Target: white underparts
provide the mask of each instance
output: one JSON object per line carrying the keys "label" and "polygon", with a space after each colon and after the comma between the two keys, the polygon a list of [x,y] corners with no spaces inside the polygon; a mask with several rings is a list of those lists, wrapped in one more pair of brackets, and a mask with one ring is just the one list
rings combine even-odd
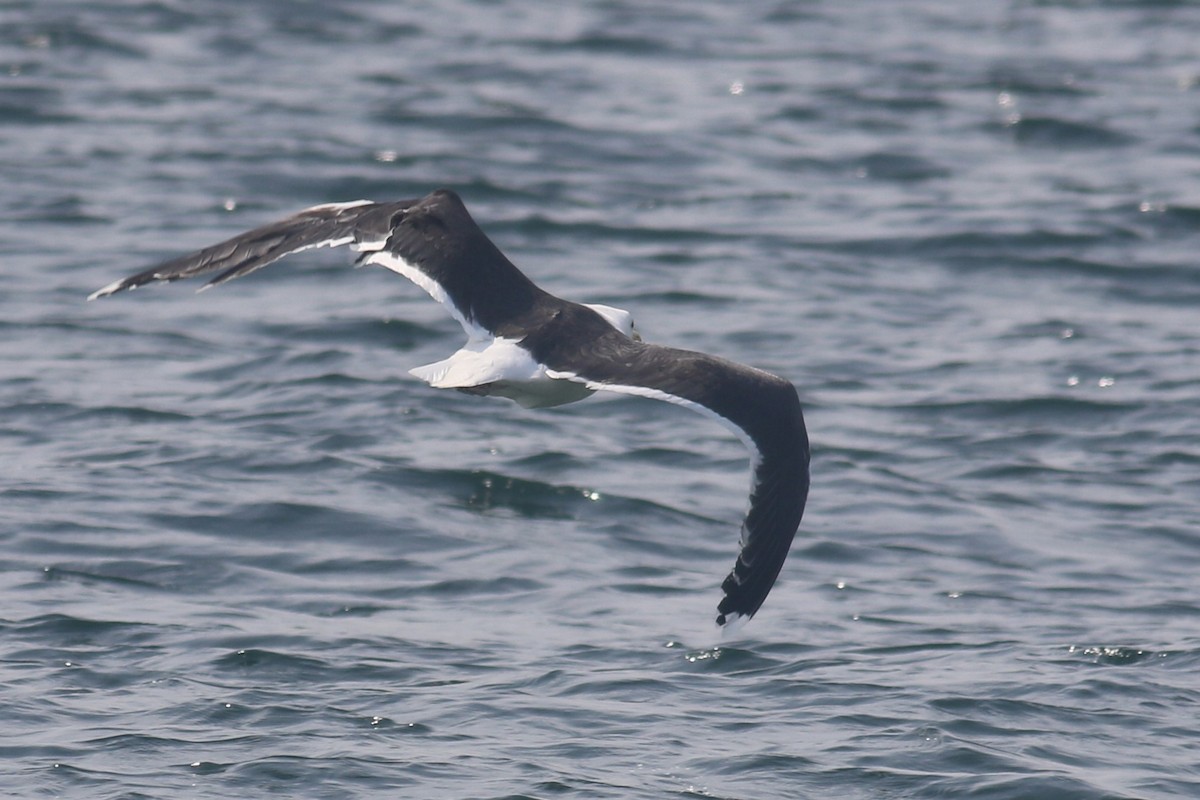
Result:
{"label": "white underparts", "polygon": [[580,400],[592,394],[592,390],[578,382],[552,379],[545,368],[534,360],[529,353],[514,340],[498,338],[492,341],[470,341],[461,349],[445,360],[413,369],[409,372],[435,388],[456,389],[484,395],[506,397],[527,408],[550,407]]}
{"label": "white underparts", "polygon": [[[520,340],[495,337],[458,308],[444,287],[416,266],[393,252],[378,250],[365,257],[365,263],[375,264],[408,278],[446,308],[467,334],[469,342],[447,359],[412,369],[410,373],[435,388],[456,389],[476,394],[509,398],[526,408],[551,407],[584,399],[596,391],[582,381],[556,377],[520,346]],[[608,306],[589,306],[627,337],[638,338],[631,315],[625,311]],[[361,242],[353,246],[360,251],[369,251],[383,243]]]}

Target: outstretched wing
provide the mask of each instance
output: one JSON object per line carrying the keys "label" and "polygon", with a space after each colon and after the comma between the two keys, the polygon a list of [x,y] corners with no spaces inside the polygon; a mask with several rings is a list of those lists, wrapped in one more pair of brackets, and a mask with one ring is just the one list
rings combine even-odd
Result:
{"label": "outstretched wing", "polygon": [[[521,344],[551,369],[550,376],[580,382],[592,389],[649,397],[682,405],[717,419],[736,432],[751,451],[752,480],[748,511],[742,526],[741,549],[732,571],[721,585],[725,595],[718,607],[717,623],[723,625],[733,616],[751,617],[759,609],[777,579],[801,520],[809,487],[809,443],[798,396],[793,384],[772,374],[710,355],[632,341],[604,324],[585,321],[587,309],[570,304],[560,312],[565,325],[590,324],[596,332],[584,345],[568,350],[550,325]],[[569,341],[585,341],[576,334]]]}
{"label": "outstretched wing", "polygon": [[161,264],[105,286],[89,296],[90,300],[154,282],[168,282],[216,272],[205,288],[246,275],[292,253],[315,248],[348,245],[361,253],[361,262],[379,265],[409,278],[444,305],[472,338],[491,338],[504,325],[530,311],[545,294],[520,272],[483,233],[454,192],[440,189],[421,199],[384,203],[361,201],[314,206],[280,221],[243,233],[219,244]]}
{"label": "outstretched wing", "polygon": [[196,252],[170,260],[101,288],[89,296],[91,300],[156,282],[168,282],[218,272],[205,286],[215,286],[259,269],[287,255],[309,249],[350,244],[361,250],[376,249],[383,246],[391,232],[391,221],[394,214],[416,204],[416,200],[382,204],[364,201],[313,206],[285,219],[257,228]]}

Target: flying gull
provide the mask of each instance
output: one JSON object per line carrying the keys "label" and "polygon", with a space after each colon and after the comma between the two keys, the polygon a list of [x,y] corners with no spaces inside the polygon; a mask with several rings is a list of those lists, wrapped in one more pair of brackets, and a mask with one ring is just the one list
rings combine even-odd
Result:
{"label": "flying gull", "polygon": [[577,304],[548,294],[518,270],[483,233],[454,192],[440,189],[422,199],[383,203],[364,201],[320,205],[112,283],[91,294],[90,300],[156,282],[166,282],[216,272],[203,289],[246,275],[292,253],[315,248],[348,245],[360,254],[357,262],[380,266],[405,276],[441,303],[466,331],[468,342],[449,358],[410,371],[433,387],[510,398],[528,409],[576,402],[600,390],[659,399],[690,408],[727,425],[747,446],[751,452],[752,485],[736,563],[722,585],[724,596],[718,606],[717,624],[755,615],[777,579],[801,520],[809,485],[809,444],[797,393],[792,384],[776,375],[710,355],[643,342],[628,312],[606,306]]}

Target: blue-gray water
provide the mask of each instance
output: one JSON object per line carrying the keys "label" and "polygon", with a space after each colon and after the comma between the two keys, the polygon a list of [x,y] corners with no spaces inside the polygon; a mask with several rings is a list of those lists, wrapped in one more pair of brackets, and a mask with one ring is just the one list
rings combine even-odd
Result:
{"label": "blue-gray water", "polygon": [[[1174,2],[517,2],[301,2],[17,0],[0,5],[0,791],[13,797],[801,798],[1196,798],[1200,789],[1200,5]],[[462,331],[414,285],[380,270],[352,271],[346,252],[316,251],[200,296],[185,283],[84,304],[87,293],[131,271],[320,202],[416,197],[442,185],[457,189],[497,244],[550,292],[632,309],[646,338],[757,364],[794,380],[804,401],[815,454],[809,510],[780,582],[755,620],[722,639],[712,624],[721,579],[732,564],[748,479],[742,445],[712,422],[669,405],[622,397],[540,412],[428,388],[406,373],[459,347]]]}

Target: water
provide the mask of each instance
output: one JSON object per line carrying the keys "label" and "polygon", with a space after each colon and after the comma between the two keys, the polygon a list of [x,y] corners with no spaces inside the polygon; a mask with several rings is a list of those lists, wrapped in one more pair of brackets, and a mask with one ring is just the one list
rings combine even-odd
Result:
{"label": "water", "polygon": [[[1199,66],[1200,6],[1174,2],[826,3],[198,2],[25,2],[0,7],[0,557],[3,792],[13,797],[844,798],[1193,798],[1199,794],[1200,472]],[[462,332],[416,288],[382,271],[352,271],[343,252],[313,253],[198,297],[183,284],[85,304],[88,292],[135,269],[323,201],[417,197],[438,186],[455,187],[502,249],[549,291],[632,309],[646,338],[760,365],[797,382],[815,449],[807,518],[779,583],[754,621],[722,639],[710,622],[734,551],[747,480],[742,446],[717,425],[669,405],[623,397],[539,412],[426,388],[405,371],[453,352]]]}

